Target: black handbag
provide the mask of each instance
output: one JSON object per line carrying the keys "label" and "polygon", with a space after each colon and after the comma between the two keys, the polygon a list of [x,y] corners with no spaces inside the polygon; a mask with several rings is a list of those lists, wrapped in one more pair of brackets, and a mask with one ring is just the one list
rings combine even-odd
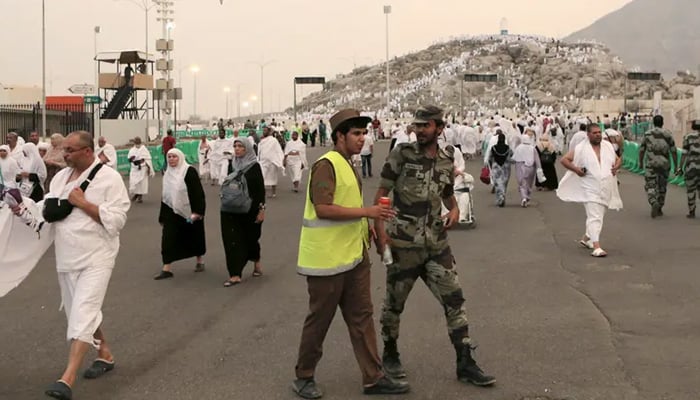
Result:
{"label": "black handbag", "polygon": [[[42,214],[45,221],[51,223],[63,220],[71,213],[74,207],[67,199],[51,198],[46,198],[44,201],[44,206]],[[98,163],[91,171],[85,181],[81,183],[80,187],[83,192],[86,190],[90,183],[94,178],[97,172],[101,169],[103,165],[102,163]]]}

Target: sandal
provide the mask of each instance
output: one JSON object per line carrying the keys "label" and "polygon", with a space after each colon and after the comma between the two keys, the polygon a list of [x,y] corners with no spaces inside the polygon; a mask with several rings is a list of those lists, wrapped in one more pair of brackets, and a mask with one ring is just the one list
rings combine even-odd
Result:
{"label": "sandal", "polygon": [[61,380],[58,380],[50,385],[45,392],[46,396],[61,400],[72,400],[72,390],[70,386],[65,382]]}
{"label": "sandal", "polygon": [[252,276],[255,277],[259,277],[263,276],[263,272],[260,270],[255,270],[252,272]]}
{"label": "sandal", "polygon": [[240,281],[234,281],[228,280],[224,282],[223,286],[225,287],[229,287],[240,284],[242,282]]}
{"label": "sandal", "polygon": [[601,248],[596,248],[591,254],[591,256],[596,257],[606,257],[607,255],[607,253]]}
{"label": "sandal", "polygon": [[593,244],[590,240],[581,239],[578,243],[583,247],[589,249],[594,249]]}
{"label": "sandal", "polygon": [[89,368],[84,371],[83,377],[87,379],[95,379],[114,369],[115,365],[114,361],[110,362],[106,360],[98,358],[92,364]]}
{"label": "sandal", "polygon": [[201,272],[205,271],[205,264],[203,263],[197,263],[195,268],[194,272]]}

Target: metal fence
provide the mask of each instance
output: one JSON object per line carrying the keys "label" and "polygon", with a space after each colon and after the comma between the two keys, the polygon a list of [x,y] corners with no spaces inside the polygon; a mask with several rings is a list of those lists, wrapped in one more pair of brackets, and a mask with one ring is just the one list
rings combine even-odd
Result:
{"label": "metal fence", "polygon": [[[71,104],[52,104],[47,106],[46,114],[47,136],[57,132],[65,134],[77,130],[82,130],[94,133],[93,105]],[[26,139],[31,131],[40,131],[42,122],[42,110],[40,102],[35,104],[20,104],[0,105],[0,143],[6,143],[6,133],[15,132]]]}

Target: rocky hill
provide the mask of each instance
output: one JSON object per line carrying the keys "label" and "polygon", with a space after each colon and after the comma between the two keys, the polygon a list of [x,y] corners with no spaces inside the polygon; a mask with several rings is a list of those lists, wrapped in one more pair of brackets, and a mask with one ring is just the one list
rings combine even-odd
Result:
{"label": "rocky hill", "polygon": [[[391,110],[395,112],[413,111],[418,104],[435,103],[457,111],[460,105],[460,76],[465,73],[498,73],[498,83],[464,83],[462,98],[465,111],[485,111],[511,109],[517,112],[550,108],[576,111],[582,99],[601,98],[622,98],[625,92],[625,80],[627,69],[620,59],[602,45],[589,42],[566,43],[540,37],[511,35],[507,36],[486,36],[456,39],[392,60],[390,66]],[[326,89],[304,97],[299,110],[324,113],[350,106],[372,112],[385,109],[385,65],[377,65],[360,67],[327,83]],[[651,98],[655,90],[662,90],[666,99],[677,99],[691,97],[696,78],[693,74],[684,74],[668,81],[654,82],[629,82],[627,89],[628,98]]]}
{"label": "rocky hill", "polygon": [[588,27],[572,34],[565,41],[595,40],[606,45],[628,65],[662,73],[668,76],[675,76],[677,72],[687,70],[697,73],[700,66],[700,32],[697,28],[697,19],[700,15],[700,0],[634,0],[622,8],[601,18]]}

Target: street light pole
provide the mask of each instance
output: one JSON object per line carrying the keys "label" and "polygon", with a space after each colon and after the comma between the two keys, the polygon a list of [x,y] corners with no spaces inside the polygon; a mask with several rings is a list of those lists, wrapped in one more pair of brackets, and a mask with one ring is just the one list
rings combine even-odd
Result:
{"label": "street light pole", "polygon": [[275,60],[264,61],[264,56],[260,62],[252,62],[260,67],[260,94],[261,92],[260,101],[261,107],[260,112],[262,117],[264,117],[264,68],[268,65],[275,62]]}
{"label": "street light pole", "polygon": [[45,0],[42,0],[42,135],[45,140],[47,136],[46,107],[46,47],[45,43],[46,39],[45,20]]}
{"label": "street light pole", "polygon": [[384,11],[386,22],[386,105],[387,117],[390,109],[389,101],[390,103],[389,82],[389,15],[391,12],[391,5],[384,5]]}
{"label": "street light pole", "polygon": [[197,74],[200,70],[198,66],[197,67],[196,65],[191,67],[191,71],[193,74],[193,116],[196,117],[197,115]]}
{"label": "street light pole", "polygon": [[[97,55],[97,45],[98,35],[101,31],[100,26],[94,26],[94,53],[95,65],[94,69],[95,77],[95,95],[99,96],[99,81],[98,62],[96,61]],[[92,104],[93,110],[93,136],[101,136],[100,108],[99,104],[96,106]]]}
{"label": "street light pole", "polygon": [[228,121],[229,118],[229,99],[230,91],[231,91],[230,87],[224,87],[224,89],[223,89],[226,95],[226,112],[225,116]]}
{"label": "street light pole", "polygon": [[240,118],[241,116],[240,109],[241,103],[240,94],[240,90],[241,84],[237,84],[237,118]]}

